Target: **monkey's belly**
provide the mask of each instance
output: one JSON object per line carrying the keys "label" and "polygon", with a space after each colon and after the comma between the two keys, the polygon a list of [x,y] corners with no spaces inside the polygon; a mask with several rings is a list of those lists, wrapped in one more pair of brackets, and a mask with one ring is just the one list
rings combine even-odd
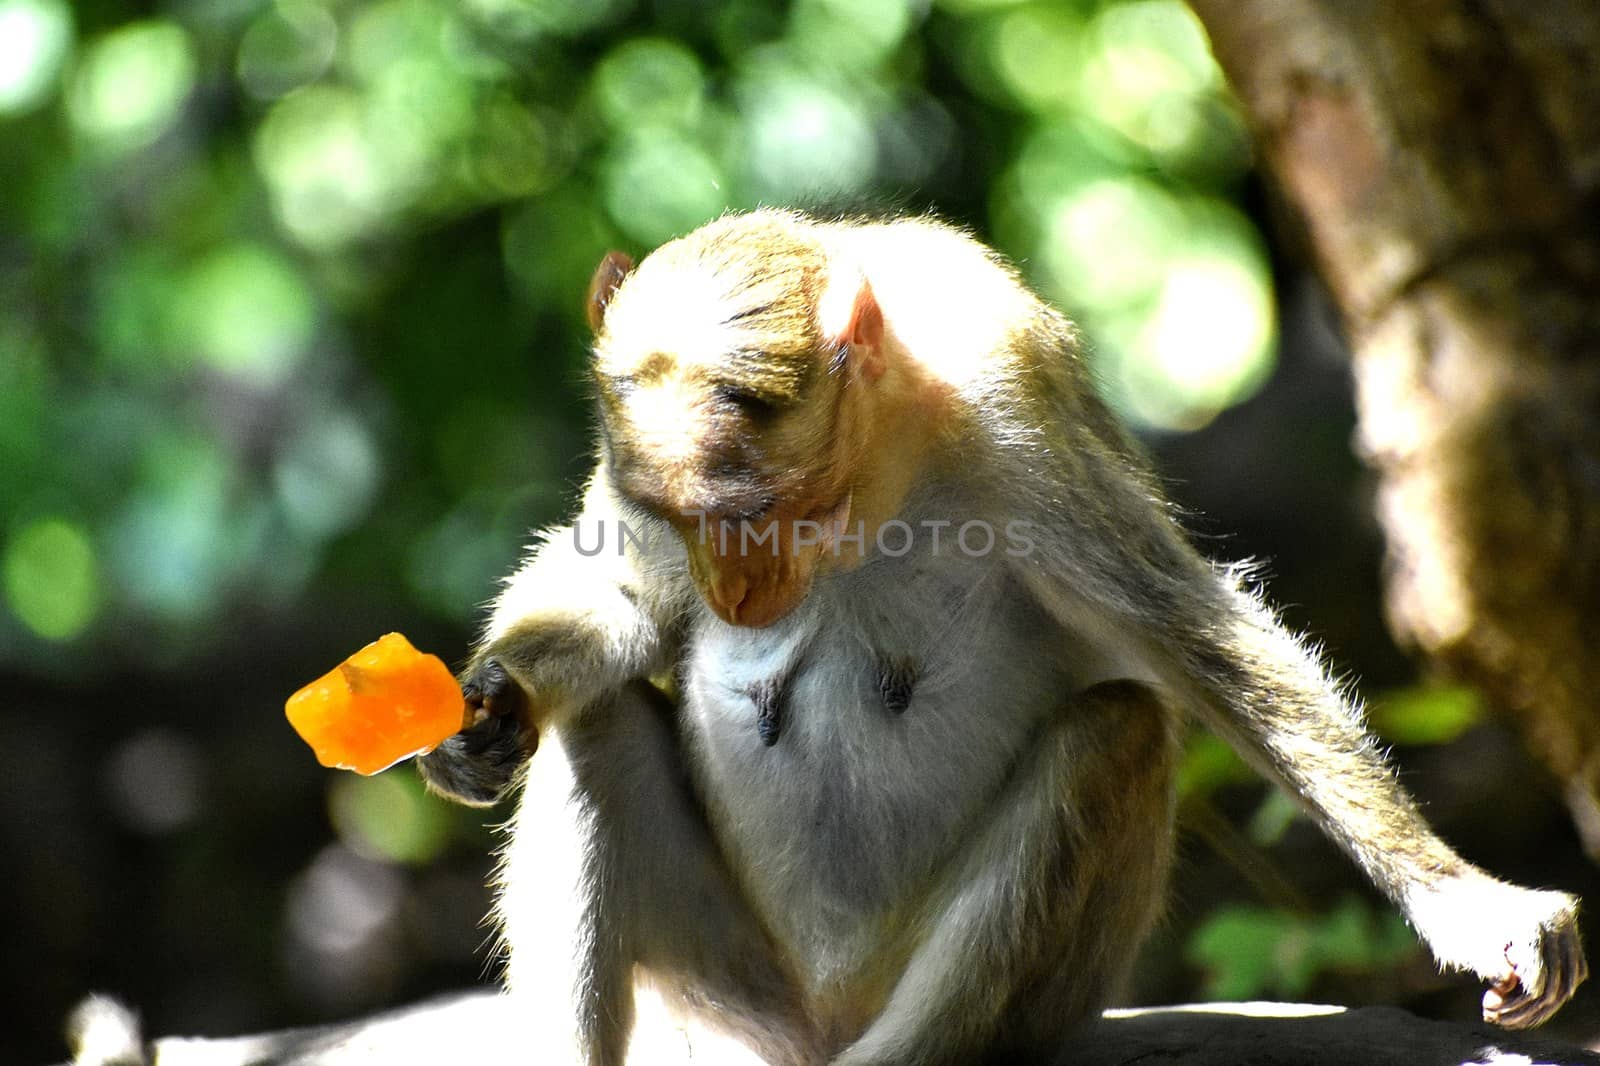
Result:
{"label": "monkey's belly", "polygon": [[685,720],[693,772],[722,846],[758,912],[821,995],[899,964],[881,955],[896,951],[895,931],[931,888],[940,865],[994,797],[1046,716],[1060,709],[1078,680],[1037,652],[1041,643],[1065,637],[1004,578],[982,582],[983,572],[886,575],[821,584],[794,615],[757,631],[726,626],[707,613],[693,633],[684,686]]}

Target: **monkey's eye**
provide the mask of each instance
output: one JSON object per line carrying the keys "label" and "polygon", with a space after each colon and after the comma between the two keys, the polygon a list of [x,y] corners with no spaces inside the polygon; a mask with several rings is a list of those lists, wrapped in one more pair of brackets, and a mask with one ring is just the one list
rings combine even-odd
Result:
{"label": "monkey's eye", "polygon": [[722,383],[713,387],[713,394],[720,405],[727,408],[731,408],[757,422],[768,422],[778,411],[778,406],[771,401],[745,388],[730,384]]}

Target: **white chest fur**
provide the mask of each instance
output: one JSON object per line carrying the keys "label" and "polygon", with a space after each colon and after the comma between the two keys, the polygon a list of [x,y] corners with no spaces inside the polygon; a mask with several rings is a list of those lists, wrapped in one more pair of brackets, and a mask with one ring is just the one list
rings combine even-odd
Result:
{"label": "white chest fur", "polygon": [[[705,611],[692,630],[684,676],[685,729],[697,784],[763,918],[816,985],[843,982],[871,963],[867,946],[884,943],[883,931],[932,884],[934,872],[996,792],[1042,722],[1086,680],[1029,652],[1058,627],[1023,594],[1005,559],[953,556],[878,558],[859,570],[821,581],[800,609],[773,626],[758,630],[730,627]],[[885,664],[903,668],[901,699],[884,695]],[[776,737],[758,725],[763,707],[776,718]]]}

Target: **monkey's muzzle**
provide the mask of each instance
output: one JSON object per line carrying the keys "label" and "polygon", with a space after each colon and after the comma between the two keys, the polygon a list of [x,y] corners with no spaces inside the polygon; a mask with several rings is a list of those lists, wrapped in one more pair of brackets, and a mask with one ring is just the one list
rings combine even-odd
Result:
{"label": "monkey's muzzle", "polygon": [[692,576],[703,599],[718,617],[732,625],[759,629],[781,620],[804,601],[824,560],[836,557],[839,533],[846,527],[851,503],[847,495],[840,503],[793,518],[768,517],[758,520],[707,521],[697,530],[683,532]]}

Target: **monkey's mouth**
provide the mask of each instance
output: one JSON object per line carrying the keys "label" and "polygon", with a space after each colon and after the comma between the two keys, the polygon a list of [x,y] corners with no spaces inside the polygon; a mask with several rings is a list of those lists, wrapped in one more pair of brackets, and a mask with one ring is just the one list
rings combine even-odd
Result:
{"label": "monkey's mouth", "polygon": [[718,617],[729,624],[747,628],[764,628],[786,617],[807,598],[821,563],[840,558],[841,538],[847,527],[853,496],[848,491],[829,505],[805,511],[801,517],[788,520],[778,518],[689,546],[690,570],[703,600]]}

